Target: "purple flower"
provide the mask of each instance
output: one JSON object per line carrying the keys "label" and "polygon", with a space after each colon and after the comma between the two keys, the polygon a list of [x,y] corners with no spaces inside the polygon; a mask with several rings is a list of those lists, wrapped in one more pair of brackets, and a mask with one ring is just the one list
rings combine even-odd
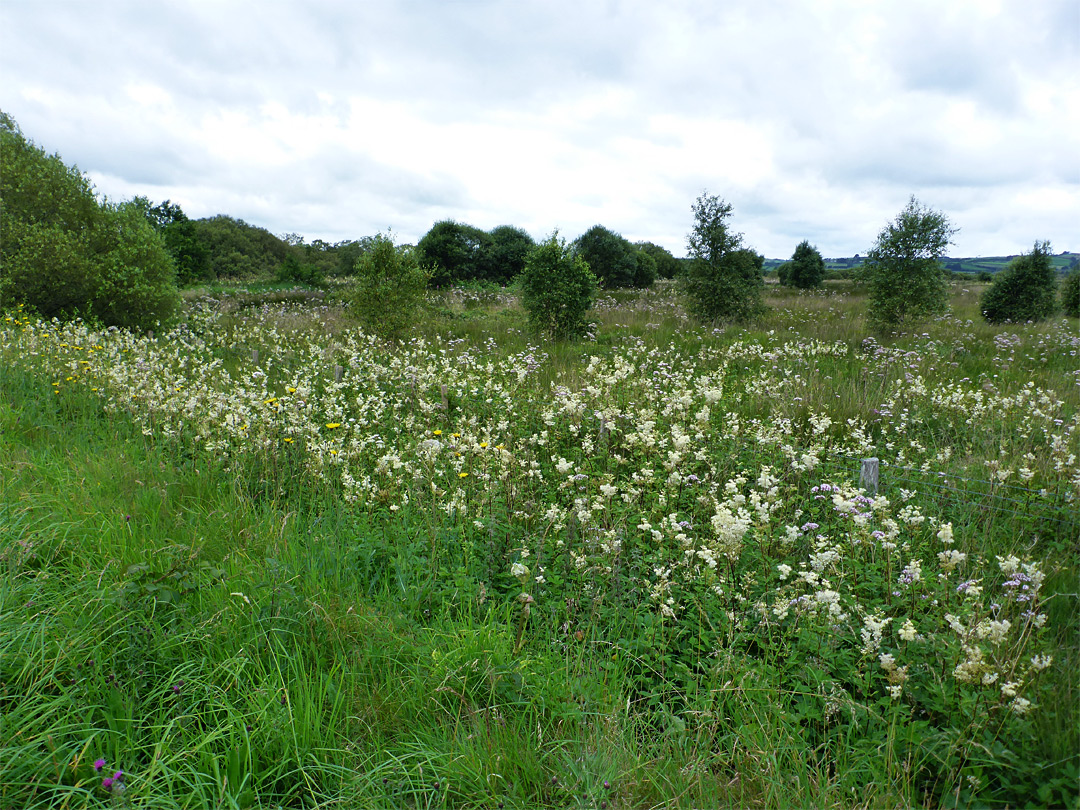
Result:
{"label": "purple flower", "polygon": [[105,777],[102,781],[102,788],[106,790],[111,790],[113,782],[113,777]]}
{"label": "purple flower", "polygon": [[102,758],[98,758],[93,764],[93,766],[96,772],[100,772],[105,766],[106,760]]}

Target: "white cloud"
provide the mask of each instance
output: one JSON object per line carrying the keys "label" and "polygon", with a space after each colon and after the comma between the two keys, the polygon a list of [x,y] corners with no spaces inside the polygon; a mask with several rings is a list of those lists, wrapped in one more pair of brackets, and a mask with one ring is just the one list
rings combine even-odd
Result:
{"label": "white cloud", "polygon": [[570,239],[598,222],[635,239],[652,239],[682,254],[693,199],[705,188],[734,204],[733,225],[768,256],[786,256],[806,237],[831,256],[863,253],[913,192],[962,227],[956,251],[1016,253],[1042,237],[1071,250],[1080,210],[1080,55],[1075,37],[1080,8],[1073,0],[856,2],[635,2],[271,3],[205,2],[79,4],[42,0],[0,5],[0,69],[11,92],[4,105],[31,138],[89,172],[102,192],[179,200],[192,217],[224,212],[278,231],[337,240],[394,228],[404,240],[417,240],[436,220],[451,217],[483,227],[515,223],[540,238],[557,226]]}

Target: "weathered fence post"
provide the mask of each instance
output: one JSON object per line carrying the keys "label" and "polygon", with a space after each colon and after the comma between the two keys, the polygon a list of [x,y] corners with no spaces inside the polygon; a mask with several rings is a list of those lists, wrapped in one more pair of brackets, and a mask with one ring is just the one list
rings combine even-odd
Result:
{"label": "weathered fence post", "polygon": [[252,362],[257,365],[259,361],[259,350],[255,348],[252,352]]}
{"label": "weathered fence post", "polygon": [[343,367],[340,365],[334,365],[334,378],[335,382],[341,382],[343,374]]}
{"label": "weathered fence post", "polygon": [[863,458],[860,473],[860,487],[866,491],[871,495],[876,495],[878,490],[879,482],[879,458]]}

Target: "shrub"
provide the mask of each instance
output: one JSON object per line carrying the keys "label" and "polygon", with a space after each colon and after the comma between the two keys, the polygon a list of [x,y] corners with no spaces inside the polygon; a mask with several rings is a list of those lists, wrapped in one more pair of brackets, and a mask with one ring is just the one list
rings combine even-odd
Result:
{"label": "shrub", "polygon": [[1031,252],[1015,259],[1003,270],[997,273],[991,286],[984,292],[980,303],[984,319],[991,323],[1040,321],[1052,315],[1056,307],[1056,275],[1052,264],[1049,242],[1036,242]]}
{"label": "shrub", "polygon": [[725,220],[731,215],[732,206],[717,196],[702,193],[693,206],[696,223],[688,239],[690,262],[680,277],[692,313],[702,321],[747,321],[764,311],[762,296],[764,281],[762,272],[763,258],[751,250],[741,247],[741,234],[731,233]]}
{"label": "shrub", "polygon": [[940,259],[956,231],[944,215],[922,206],[913,195],[907,205],[881,232],[875,245],[868,253],[862,273],[870,288],[869,321],[876,326],[895,326],[923,320],[946,310],[948,285]]}
{"label": "shrub", "polygon": [[782,285],[806,289],[820,287],[825,276],[826,266],[823,258],[815,246],[804,240],[796,248],[790,261],[785,263],[778,271]]}
{"label": "shrub", "polygon": [[636,252],[630,243],[625,238],[601,225],[595,225],[575,240],[573,248],[576,254],[583,258],[602,285],[607,289],[637,286],[635,282],[638,270]]}
{"label": "shrub", "polygon": [[375,335],[395,341],[412,324],[417,310],[423,299],[431,273],[420,265],[416,250],[410,247],[397,247],[389,236],[378,234],[372,240],[370,249],[358,259],[356,269],[356,283],[351,295],[350,309]]}
{"label": "shrub", "polygon": [[636,243],[636,247],[647,252],[652,256],[656,263],[658,277],[664,279],[671,279],[675,277],[679,270],[679,260],[674,257],[668,250],[661,246],[651,242],[644,241]]}
{"label": "shrub", "polygon": [[172,316],[179,301],[175,280],[175,266],[160,236],[146,219],[142,207],[134,203],[115,205],[98,201],[88,180],[76,167],[67,167],[58,155],[49,155],[25,138],[11,116],[0,113],[0,259],[4,271],[0,279],[0,300],[23,302],[46,317],[82,315],[95,318],[107,325],[145,329]]}
{"label": "shrub", "polygon": [[547,332],[557,339],[575,338],[584,334],[587,326],[585,315],[592,305],[598,283],[587,262],[578,254],[571,251],[555,231],[549,239],[537,245],[527,258],[521,280],[523,305],[534,328]]}
{"label": "shrub", "polygon": [[489,251],[490,236],[478,228],[451,220],[437,222],[418,242],[419,260],[432,268],[431,284],[440,287],[454,284],[461,281],[483,278],[485,274],[485,259]]}
{"label": "shrub", "polygon": [[637,288],[650,288],[656,280],[658,273],[657,261],[649,252],[644,249],[638,248],[635,253],[636,267],[633,286]]}
{"label": "shrub", "polygon": [[1072,317],[1080,317],[1080,267],[1075,267],[1066,277],[1062,285],[1061,292],[1061,306],[1065,315]]}
{"label": "shrub", "polygon": [[275,276],[277,280],[283,282],[292,282],[316,286],[323,284],[324,278],[318,267],[313,264],[300,262],[295,255],[289,253],[279,266]]}

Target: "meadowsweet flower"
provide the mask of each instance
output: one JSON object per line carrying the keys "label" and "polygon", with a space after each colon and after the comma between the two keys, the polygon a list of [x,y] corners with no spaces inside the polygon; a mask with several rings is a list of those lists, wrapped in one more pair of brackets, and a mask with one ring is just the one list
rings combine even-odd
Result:
{"label": "meadowsweet flower", "polygon": [[1040,671],[1049,667],[1053,661],[1053,657],[1048,655],[1034,655],[1031,660],[1031,665],[1034,670]]}
{"label": "meadowsweet flower", "polygon": [[907,642],[914,641],[917,637],[917,630],[910,618],[908,618],[898,632],[901,639]]}
{"label": "meadowsweet flower", "polygon": [[944,545],[951,545],[954,541],[952,522],[942,524],[942,526],[937,533],[938,538]]}
{"label": "meadowsweet flower", "polygon": [[1010,710],[1019,715],[1025,715],[1030,711],[1031,705],[1030,701],[1021,697],[1015,697],[1009,705]]}

